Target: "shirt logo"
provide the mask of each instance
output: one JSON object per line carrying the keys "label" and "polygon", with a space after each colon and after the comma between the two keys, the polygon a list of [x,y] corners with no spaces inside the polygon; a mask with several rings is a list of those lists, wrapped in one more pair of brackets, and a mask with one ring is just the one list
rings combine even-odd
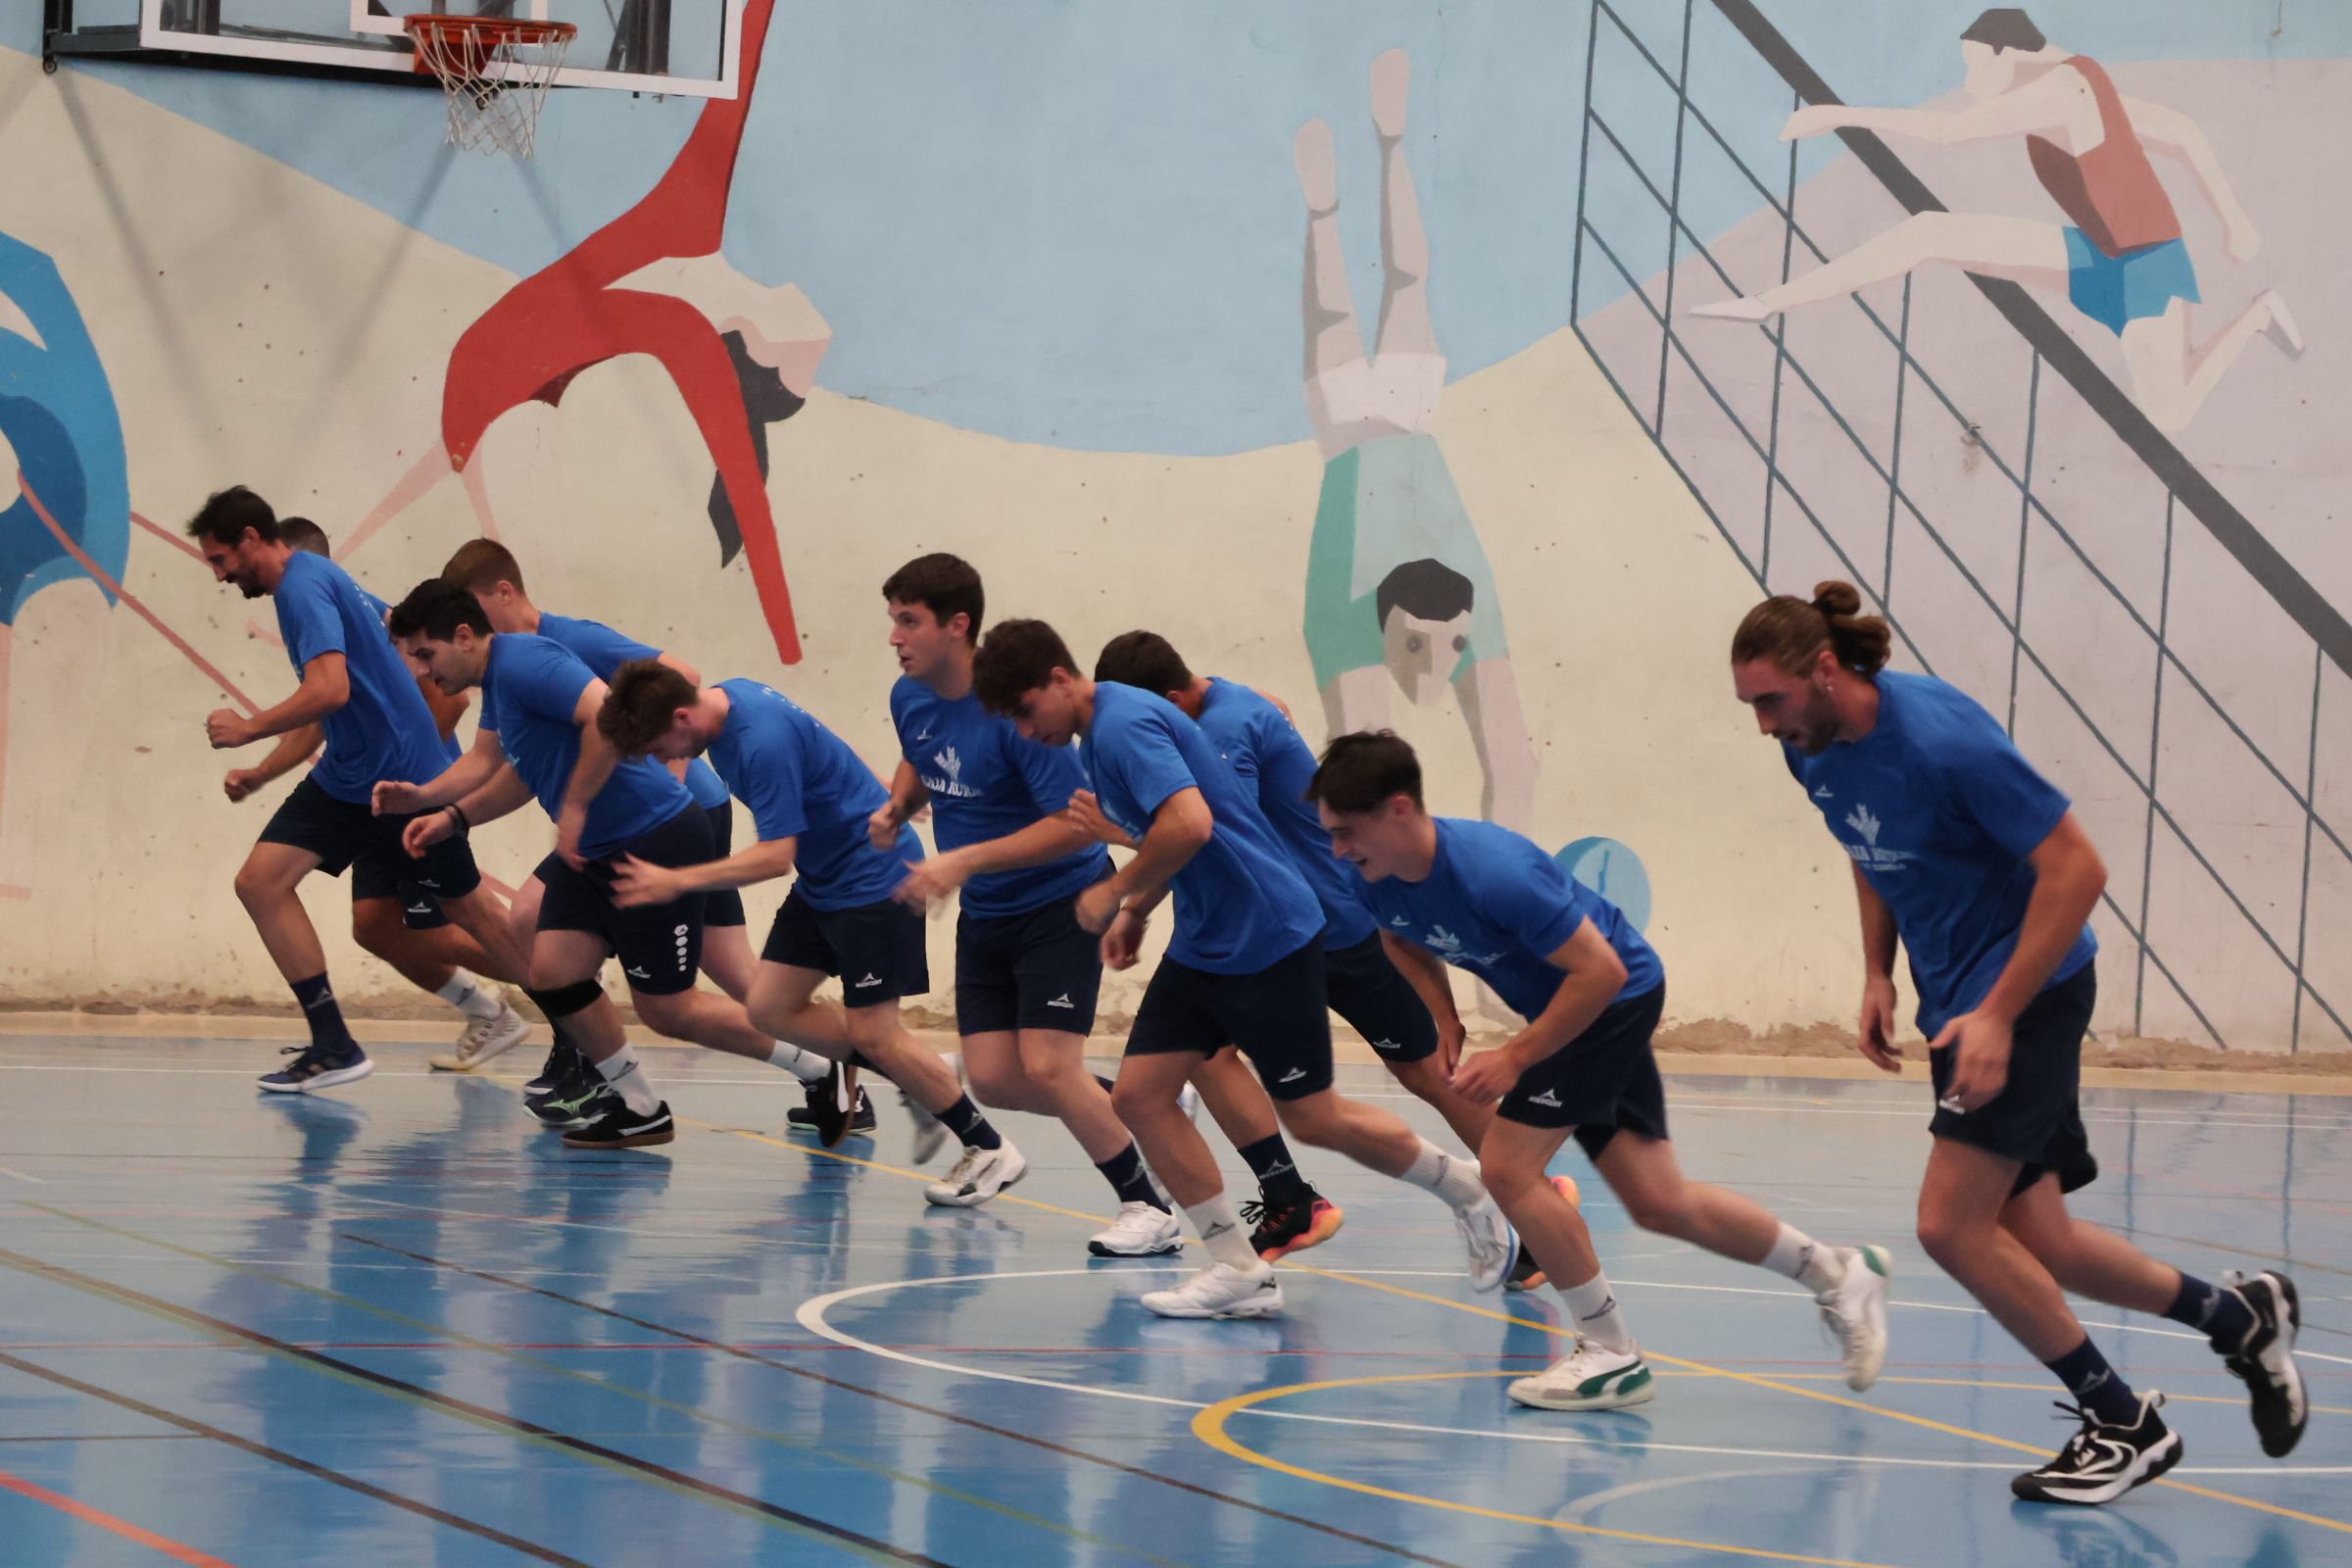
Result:
{"label": "shirt logo", "polygon": [[857,988],[861,989],[865,988],[878,987],[883,983],[879,977],[869,972],[868,974],[855,983]]}
{"label": "shirt logo", "polygon": [[1050,1007],[1068,1009],[1074,1009],[1075,1004],[1066,993],[1053,999],[1045,1004]]}
{"label": "shirt logo", "polygon": [[926,742],[931,736],[933,732],[931,726],[927,724],[911,738],[909,745],[920,745]]}
{"label": "shirt logo", "polygon": [[961,783],[960,774],[962,763],[958,753],[953,744],[942,748],[931,760],[940,772],[938,776],[924,774],[921,781],[931,793],[952,798],[976,799],[982,795],[982,790]]}
{"label": "shirt logo", "polygon": [[1529,1103],[1535,1105],[1541,1105],[1552,1108],[1560,1108],[1560,1102],[1555,1089],[1548,1088],[1541,1094],[1530,1097]]}
{"label": "shirt logo", "polygon": [[1400,914],[1392,918],[1390,923],[1393,927],[1401,928],[1409,927],[1410,921],[1408,916]]}
{"label": "shirt logo", "polygon": [[1900,871],[1918,858],[1912,852],[1882,846],[1878,842],[1884,823],[1863,804],[1858,804],[1843,819],[1843,824],[1861,836],[1863,842],[1858,844],[1843,840],[1838,840],[1851,858],[1860,866],[1877,871]]}
{"label": "shirt logo", "polygon": [[1498,952],[1480,955],[1467,952],[1462,939],[1442,926],[1435,926],[1430,930],[1425,939],[1427,945],[1448,962],[1461,965],[1492,963],[1503,956]]}
{"label": "shirt logo", "polygon": [[1875,849],[1882,823],[1869,809],[1866,805],[1858,805],[1845,818],[1847,824],[1855,829],[1871,847]]}
{"label": "shirt logo", "polygon": [[1825,785],[1821,785],[1813,793],[1813,799],[1827,801],[1835,798],[1834,792]]}

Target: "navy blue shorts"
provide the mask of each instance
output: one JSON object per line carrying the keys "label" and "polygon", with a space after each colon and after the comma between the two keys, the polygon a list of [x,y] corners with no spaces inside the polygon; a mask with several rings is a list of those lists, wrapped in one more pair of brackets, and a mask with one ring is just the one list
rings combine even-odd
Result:
{"label": "navy blue shorts", "polygon": [[1521,1075],[1495,1110],[1498,1117],[1536,1128],[1571,1128],[1588,1156],[1596,1160],[1620,1129],[1662,1141],[1668,1137],[1663,1087],[1651,1043],[1662,1012],[1664,987],[1663,983],[1644,993],[1612,1002],[1581,1035]]}
{"label": "navy blue shorts", "polygon": [[1387,1064],[1399,1065],[1433,1056],[1438,1045],[1438,1027],[1423,1001],[1391,958],[1377,931],[1358,944],[1325,952],[1327,1001],[1330,1008],[1359,1032]]}
{"label": "navy blue shorts", "polygon": [[373,899],[397,899],[401,905],[404,925],[412,931],[428,931],[452,924],[437,896],[407,875],[404,868],[394,868],[372,855],[354,861],[351,870],[351,895],[354,905]]}
{"label": "navy blue shorts", "polygon": [[1127,1054],[1192,1054],[1206,1057],[1232,1043],[1248,1056],[1268,1093],[1276,1101],[1299,1099],[1333,1087],[1334,1075],[1324,954],[1318,942],[1311,942],[1264,968],[1245,975],[1212,973],[1164,957],[1150,981],[1131,1029]]}
{"label": "navy blue shorts", "polygon": [[[745,906],[739,890],[723,889],[705,893],[705,923],[707,927],[743,926],[747,923]],[[711,830],[714,849],[713,858],[723,858],[732,853],[733,803],[731,799],[706,808]]]}
{"label": "navy blue shorts", "polygon": [[278,807],[259,836],[259,841],[298,848],[318,857],[320,870],[335,877],[354,867],[353,899],[401,896],[408,889],[437,899],[465,898],[480,885],[480,876],[464,835],[454,836],[429,848],[421,858],[410,858],[400,839],[412,816],[376,816],[368,804],[347,802],[332,796],[307,775]]}
{"label": "navy blue shorts", "polygon": [[[1985,1106],[1961,1114],[1938,1105],[1931,1122],[1931,1136],[1971,1145],[2022,1164],[2011,1196],[2021,1195],[2050,1172],[2059,1176],[2062,1192],[2071,1193],[2090,1184],[2098,1175],[2079,1104],[2082,1041],[2088,1028],[2096,997],[2095,962],[2086,962],[2077,974],[2044,990],[2020,1014],[2013,1028],[2008,1077],[2003,1092]],[[1957,1046],[1930,1052],[1931,1075],[1936,1100],[1948,1095]]]}
{"label": "navy blue shorts", "polygon": [[620,848],[613,856],[590,861],[586,871],[575,870],[558,856],[547,856],[534,872],[545,888],[538,919],[538,929],[583,931],[600,937],[619,960],[632,991],[657,996],[679,994],[693,987],[699,970],[704,930],[704,895],[698,893],[662,905],[622,908],[612,901],[612,860],[624,855],[665,867],[694,866],[711,859],[709,823],[702,808],[690,806]]}
{"label": "navy blue shorts", "polygon": [[1087,1036],[1095,1020],[1102,974],[1099,938],[1077,925],[1074,895],[1021,913],[998,916],[959,915],[956,951],[956,1002],[958,1031],[963,1036],[1020,1030],[1052,1030]]}
{"label": "navy blue shorts", "polygon": [[807,903],[797,882],[776,915],[760,959],[841,977],[846,1007],[856,1008],[882,1004],[929,992],[925,917],[920,911],[892,900],[840,909],[818,910]]}

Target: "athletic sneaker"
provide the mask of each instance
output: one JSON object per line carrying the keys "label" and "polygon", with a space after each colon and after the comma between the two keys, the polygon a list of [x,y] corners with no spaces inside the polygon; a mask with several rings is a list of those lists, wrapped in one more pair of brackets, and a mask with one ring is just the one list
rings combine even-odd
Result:
{"label": "athletic sneaker", "polygon": [[583,1059],[583,1063],[547,1094],[535,1100],[526,1100],[526,1106],[537,1119],[551,1128],[574,1128],[586,1125],[607,1113],[611,1107],[603,1102],[608,1100],[620,1103],[601,1075]]}
{"label": "athletic sneaker", "polygon": [[855,1118],[856,1107],[850,1097],[844,1064],[835,1062],[829,1064],[825,1076],[812,1085],[807,1085],[807,1105],[821,1146],[829,1149],[837,1146],[846,1137]]}
{"label": "athletic sneaker", "polygon": [[1170,1211],[1143,1201],[1130,1201],[1123,1203],[1109,1227],[1090,1238],[1088,1245],[1091,1254],[1105,1257],[1128,1257],[1156,1255],[1179,1250],[1182,1246],[1181,1226]]}
{"label": "athletic sneaker", "polygon": [[1263,1201],[1244,1202],[1238,1207],[1241,1220],[1253,1226],[1251,1244],[1261,1260],[1271,1264],[1293,1253],[1320,1245],[1338,1233],[1344,1223],[1344,1211],[1309,1186],[1305,1201],[1279,1205]]}
{"label": "athletic sneaker", "polygon": [[522,1087],[526,1101],[547,1096],[563,1085],[567,1078],[587,1065],[585,1056],[566,1039],[560,1038],[552,1047],[538,1075]]}
{"label": "athletic sneaker", "polygon": [[1838,1250],[1843,1271],[1838,1283],[1816,1297],[1824,1324],[1841,1346],[1848,1388],[1858,1392],[1870,1389],[1880,1377],[1887,1349],[1886,1301],[1891,1269],[1890,1256],[1883,1247]]}
{"label": "athletic sneaker", "polygon": [[2081,1422],[2081,1429],[2046,1466],[2012,1478],[2013,1494],[2027,1500],[2091,1505],[2108,1502],[2171,1470],[2182,1455],[2182,1444],[2156,1413],[2165,1401],[2161,1393],[2142,1394],[2138,1420],[2131,1426],[2108,1424],[2079,1406],[2057,1401],[2057,1408]]}
{"label": "athletic sneaker", "polygon": [[[812,1129],[817,1125],[816,1107],[826,1093],[826,1079],[803,1085],[808,1102],[805,1106],[790,1108],[787,1117],[788,1123],[792,1128]],[[847,1132],[852,1135],[871,1135],[878,1127],[877,1117],[869,1096],[861,1085],[858,1092],[857,1104],[851,1117]]]}
{"label": "athletic sneaker", "polygon": [[1140,1299],[1147,1309],[1161,1317],[1200,1319],[1264,1318],[1278,1315],[1284,1305],[1280,1286],[1271,1267],[1253,1275],[1216,1262],[1173,1289],[1144,1295]]}
{"label": "athletic sneaker", "polygon": [[966,1147],[961,1157],[945,1178],[926,1187],[926,1200],[937,1206],[974,1206],[986,1202],[1006,1188],[1018,1182],[1026,1172],[1029,1163],[1008,1141],[994,1150]]}
{"label": "athletic sneaker", "polygon": [[355,1041],[336,1051],[329,1052],[316,1046],[282,1048],[280,1054],[297,1056],[292,1064],[258,1078],[258,1086],[267,1093],[309,1093],[356,1081],[372,1073],[372,1062]]}
{"label": "athletic sneaker", "polygon": [[649,1113],[633,1112],[617,1095],[611,1096],[609,1104],[599,1106],[601,1114],[584,1126],[565,1132],[563,1142],[568,1147],[588,1149],[624,1149],[668,1144],[675,1138],[674,1123],[666,1102],[661,1102]]}
{"label": "athletic sneaker", "polygon": [[1491,1196],[1472,1208],[1455,1211],[1455,1219],[1466,1248],[1470,1277],[1475,1291],[1482,1294],[1498,1290],[1506,1280],[1519,1250],[1516,1234]]}
{"label": "athletic sneaker", "polygon": [[453,1053],[431,1056],[430,1064],[436,1071],[470,1072],[520,1043],[529,1033],[530,1022],[510,1004],[502,1004],[500,1014],[488,1019],[468,1019]]}
{"label": "athletic sneaker", "polygon": [[[912,1163],[925,1166],[939,1155],[949,1139],[949,1130],[937,1116],[914,1101],[903,1087],[899,1090],[900,1102],[913,1124]],[[952,1067],[960,1090],[968,1095],[968,1086],[961,1053],[947,1053],[941,1058]]]}
{"label": "athletic sneaker", "polygon": [[1521,1404],[1552,1410],[1590,1410],[1619,1408],[1649,1401],[1655,1393],[1653,1377],[1639,1349],[1613,1350],[1592,1339],[1580,1336],[1570,1353],[1537,1375],[1513,1381],[1506,1390],[1510,1398]]}
{"label": "athletic sneaker", "polygon": [[2300,1441],[2308,1416],[2308,1394],[2292,1352],[2300,1325],[2299,1297],[2290,1279],[2272,1270],[2249,1277],[2233,1270],[2223,1277],[2253,1311],[2257,1324],[2234,1349],[2214,1346],[2225,1353],[2228,1370],[2248,1386],[2252,1417],[2265,1454],[2274,1458],[2288,1455]]}

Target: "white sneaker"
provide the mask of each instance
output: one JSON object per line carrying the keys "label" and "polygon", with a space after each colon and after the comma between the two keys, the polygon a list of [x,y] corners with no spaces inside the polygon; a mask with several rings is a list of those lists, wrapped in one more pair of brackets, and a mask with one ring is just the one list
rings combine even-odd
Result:
{"label": "white sneaker", "polygon": [[1881,1375],[1888,1344],[1886,1307],[1891,1269],[1890,1256],[1883,1247],[1838,1250],[1844,1272],[1838,1283],[1816,1297],[1824,1324],[1841,1346],[1848,1388],[1858,1392],[1871,1388]]}
{"label": "white sneaker", "polygon": [[1273,1269],[1269,1266],[1249,1274],[1219,1262],[1196,1274],[1177,1288],[1144,1295],[1141,1298],[1147,1309],[1161,1317],[1201,1319],[1261,1318],[1279,1315],[1284,1301]]}
{"label": "white sneaker", "polygon": [[453,1053],[432,1056],[430,1066],[437,1070],[453,1072],[471,1072],[520,1043],[527,1037],[531,1026],[528,1020],[510,1004],[502,1003],[501,1013],[490,1019],[469,1019]]}
{"label": "white sneaker", "polygon": [[1483,1294],[1498,1290],[1507,1279],[1518,1250],[1517,1235],[1491,1196],[1473,1208],[1455,1211],[1455,1220],[1466,1247],[1470,1278],[1476,1292]]}
{"label": "white sneaker", "polygon": [[1143,1201],[1124,1202],[1110,1226],[1089,1239],[1088,1247],[1092,1255],[1107,1257],[1151,1256],[1180,1250],[1182,1244],[1181,1226],[1171,1212]]}
{"label": "white sneaker", "polygon": [[899,1092],[900,1102],[912,1124],[913,1138],[910,1158],[917,1165],[927,1165],[940,1154],[949,1138],[949,1130],[939,1118],[921,1105],[902,1088]]}
{"label": "white sneaker", "polygon": [[1579,1337],[1573,1351],[1538,1375],[1511,1382],[1506,1391],[1512,1400],[1534,1407],[1556,1410],[1590,1410],[1619,1408],[1648,1401],[1654,1396],[1654,1380],[1638,1348],[1625,1351],[1612,1350],[1588,1338]]}
{"label": "white sneaker", "polygon": [[1198,1091],[1189,1081],[1183,1087],[1180,1093],[1179,1102],[1180,1108],[1189,1119],[1197,1123],[1201,1106],[1201,1101]]}
{"label": "white sneaker", "polygon": [[946,1178],[927,1187],[926,1200],[934,1205],[969,1207],[984,1203],[1022,1178],[1029,1166],[1024,1156],[1007,1141],[994,1151],[968,1147]]}

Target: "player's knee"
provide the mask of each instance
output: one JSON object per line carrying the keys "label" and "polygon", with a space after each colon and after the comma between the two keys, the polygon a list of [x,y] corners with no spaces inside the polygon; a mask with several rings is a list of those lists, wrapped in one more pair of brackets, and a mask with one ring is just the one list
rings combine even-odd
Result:
{"label": "player's knee", "polygon": [[693,991],[687,991],[671,994],[654,995],[632,992],[632,1003],[642,1022],[659,1032],[674,1035],[691,1021]]}
{"label": "player's knee", "polygon": [[282,894],[281,880],[265,869],[249,863],[238,870],[233,884],[236,897],[249,911],[260,909],[275,902]]}
{"label": "player's knee", "polygon": [[351,930],[354,941],[362,950],[379,957],[385,957],[405,927],[398,909],[386,907],[385,901],[371,900],[353,906]]}
{"label": "player's knee", "polygon": [[1968,1255],[1980,1229],[1956,1210],[1946,1205],[1923,1201],[1917,1215],[1916,1236],[1924,1252],[1939,1266],[1949,1270]]}
{"label": "player's knee", "polygon": [[1112,1092],[1113,1108],[1120,1121],[1131,1128],[1150,1125],[1168,1116],[1182,1114],[1179,1096],[1162,1093],[1156,1086],[1149,1085],[1137,1074],[1123,1071],[1115,1081]]}
{"label": "player's knee", "polygon": [[982,1102],[1009,1109],[1025,1109],[1034,1094],[1022,1061],[1017,1057],[995,1056],[985,1060],[977,1058],[967,1052],[964,1058],[971,1091]]}
{"label": "player's knee", "polygon": [[1508,1208],[1544,1190],[1546,1184],[1543,1162],[1510,1154],[1491,1152],[1482,1150],[1479,1166],[1481,1180],[1497,1202]]}
{"label": "player's knee", "polygon": [[1625,1205],[1629,1217],[1637,1227],[1649,1232],[1670,1237],[1682,1237],[1690,1227],[1690,1207],[1687,1191],[1679,1186],[1671,1189],[1651,1187],[1623,1190],[1617,1194]]}
{"label": "player's knee", "polygon": [[1287,1136],[1311,1147],[1331,1150],[1344,1141],[1344,1118],[1340,1113],[1336,1096],[1327,1091],[1296,1100],[1274,1102],[1279,1123]]}

